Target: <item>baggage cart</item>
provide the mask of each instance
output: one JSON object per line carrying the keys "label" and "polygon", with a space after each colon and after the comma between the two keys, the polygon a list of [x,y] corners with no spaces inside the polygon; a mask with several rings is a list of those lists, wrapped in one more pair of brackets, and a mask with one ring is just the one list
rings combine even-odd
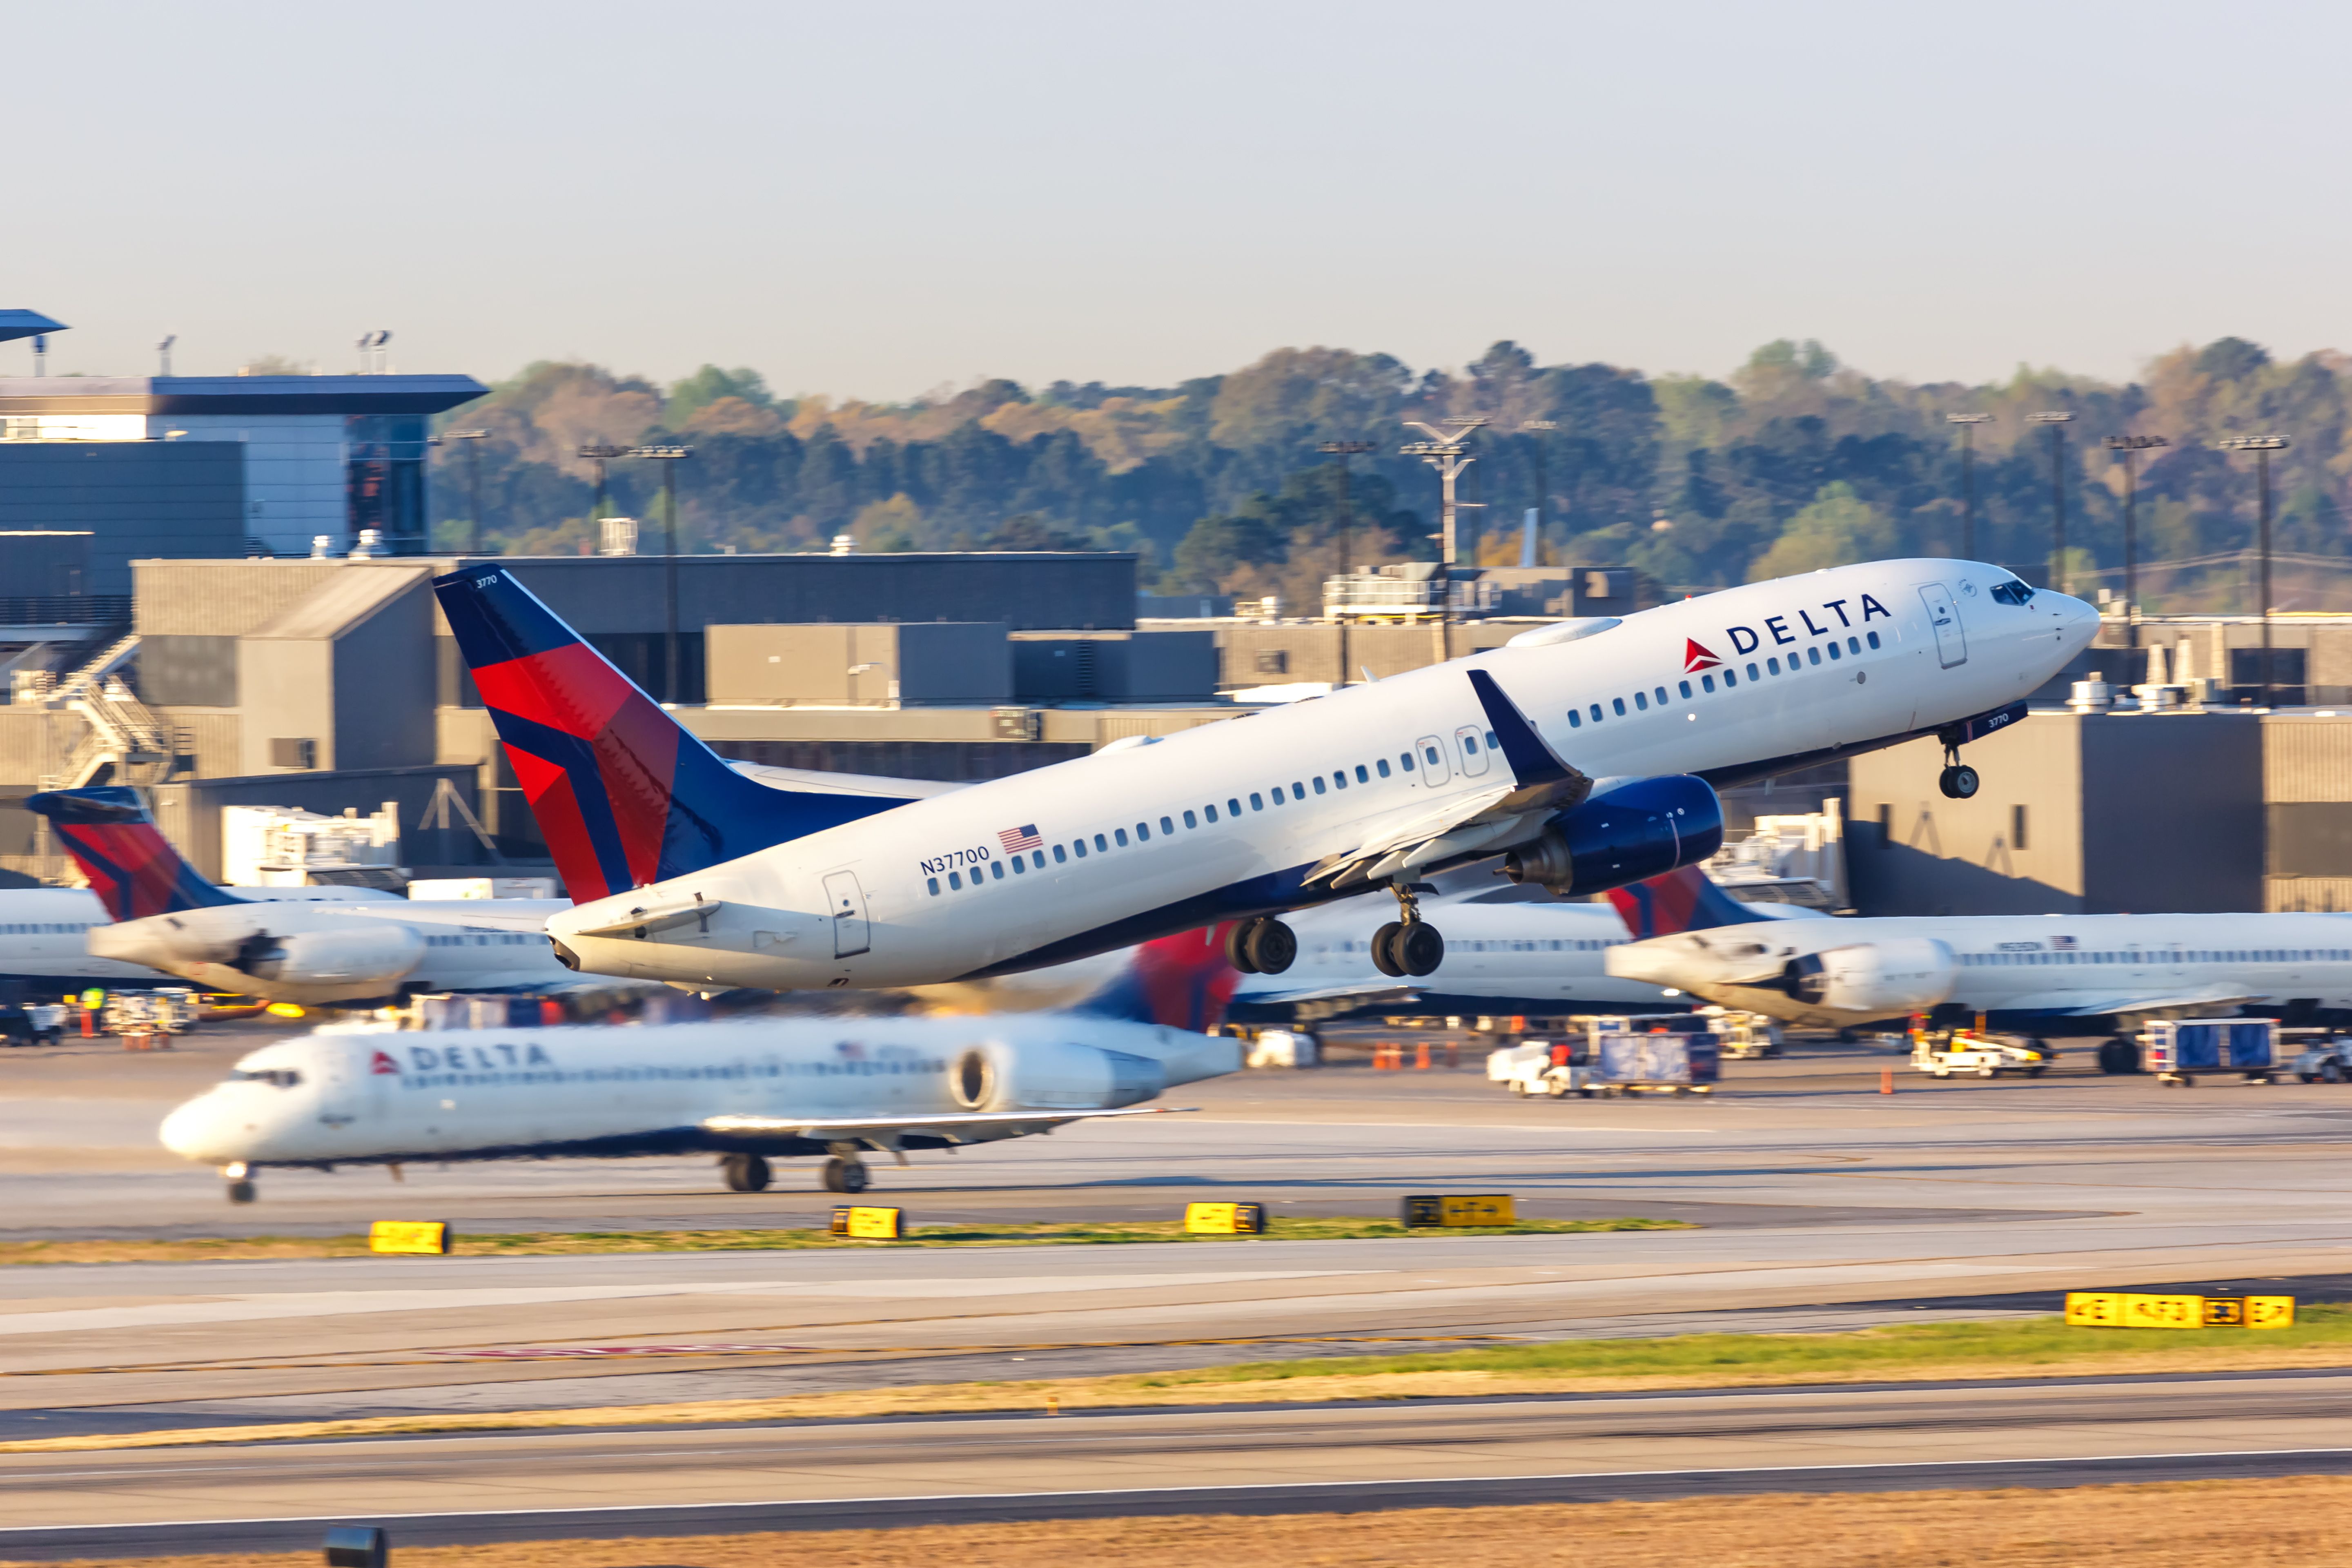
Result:
{"label": "baggage cart", "polygon": [[2217,1019],[2151,1020],[2143,1037],[2147,1069],[2168,1087],[2193,1087],[2198,1076],[2229,1072],[2241,1073],[2244,1082],[2268,1084],[2277,1073],[2278,1020],[2252,1018]]}
{"label": "baggage cart", "polygon": [[1648,1092],[1706,1095],[1720,1079],[1720,1054],[1712,1030],[1659,1030],[1639,1033],[1611,1033],[1594,1038],[1590,1081],[1601,1097],[1627,1096]]}

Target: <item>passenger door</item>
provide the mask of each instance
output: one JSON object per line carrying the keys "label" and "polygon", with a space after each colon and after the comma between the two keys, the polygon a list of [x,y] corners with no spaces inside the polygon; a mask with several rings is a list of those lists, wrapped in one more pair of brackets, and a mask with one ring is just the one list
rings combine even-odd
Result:
{"label": "passenger door", "polygon": [[1955,602],[1948,589],[1942,583],[1921,585],[1918,591],[1926,605],[1933,629],[1941,667],[1948,668],[1965,663],[1968,658],[1964,634]]}
{"label": "passenger door", "polygon": [[838,958],[861,954],[869,951],[869,929],[863,890],[853,872],[845,870],[827,874],[824,879],[834,931],[835,955]]}
{"label": "passenger door", "polygon": [[1423,771],[1423,784],[1432,787],[1444,784],[1450,776],[1442,744],[1435,736],[1423,736],[1415,742],[1417,765]]}
{"label": "passenger door", "polygon": [[1477,777],[1486,773],[1488,767],[1488,753],[1483,739],[1483,730],[1475,725],[1457,728],[1454,733],[1461,773],[1466,777]]}

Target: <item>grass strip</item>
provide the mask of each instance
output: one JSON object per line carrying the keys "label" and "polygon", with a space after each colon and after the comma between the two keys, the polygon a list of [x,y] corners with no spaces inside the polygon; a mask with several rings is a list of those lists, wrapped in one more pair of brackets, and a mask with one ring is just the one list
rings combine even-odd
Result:
{"label": "grass strip", "polygon": [[1176,1373],[922,1385],[767,1398],[539,1411],[412,1415],[0,1442],[0,1455],[431,1434],[1044,1410],[1049,1394],[1065,1409],[1538,1394],[1873,1382],[1982,1380],[2016,1377],[2352,1366],[2352,1308],[2315,1307],[2290,1329],[2163,1331],[2072,1328],[2056,1317],[1975,1323],[1916,1323],[1832,1334],[1704,1334],[1645,1340],[1580,1341],[1447,1352],[1246,1363]]}
{"label": "grass strip", "polygon": [[[1307,1240],[1475,1235],[1542,1235],[1696,1228],[1685,1222],[1631,1216],[1579,1220],[1531,1220],[1475,1230],[1408,1228],[1395,1219],[1366,1216],[1272,1218],[1265,1237],[1187,1234],[1180,1220],[1121,1222],[1047,1222],[1029,1224],[946,1224],[911,1226],[908,1237],[894,1242],[849,1239],[818,1227],[634,1230],[458,1235],[452,1254],[472,1256],[540,1256],[695,1251],[813,1250],[869,1247],[1249,1242],[1261,1239]],[[341,1258],[370,1255],[365,1234],[320,1237],[267,1237],[152,1240],[131,1239],[0,1242],[0,1265]]]}
{"label": "grass strip", "polygon": [[[877,1528],[418,1547],[394,1539],[400,1568],[637,1568],[664,1563],[714,1568],[1026,1568],[1066,1562],[1129,1568],[1321,1568],[1443,1563],[1448,1568],[1527,1568],[1532,1564],[1573,1564],[1575,1568],[2263,1568],[2339,1563],[2352,1557],[2352,1477],[2307,1477],[2038,1489],[1773,1495],[1329,1513],[1179,1516],[889,1525],[878,1508]],[[226,1553],[142,1559],[139,1568],[316,1568],[316,1550],[295,1553]],[[45,1568],[122,1568],[117,1559],[47,1564]]]}

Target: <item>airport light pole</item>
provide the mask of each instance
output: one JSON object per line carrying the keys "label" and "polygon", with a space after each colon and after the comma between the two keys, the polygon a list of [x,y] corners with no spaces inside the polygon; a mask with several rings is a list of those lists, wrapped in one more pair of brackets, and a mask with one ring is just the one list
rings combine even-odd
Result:
{"label": "airport light pole", "polygon": [[2128,646],[2137,647],[2136,536],[2136,460],[2139,451],[2168,447],[2166,438],[2150,436],[2105,437],[2105,447],[2120,457],[2126,478],[2126,499],[2124,540],[2125,618]]}
{"label": "airport light pole", "polygon": [[1963,478],[1964,522],[1961,558],[1968,560],[1976,559],[1977,494],[1973,466],[1973,433],[1975,426],[1990,422],[1992,416],[1985,414],[1946,415],[1947,423],[1958,426],[1961,435]]}
{"label": "airport light pole", "polygon": [[[1533,446],[1536,478],[1535,537],[1537,550],[1540,551],[1548,498],[1547,449],[1540,437],[1559,430],[1558,421],[1531,419],[1521,422],[1517,429],[1535,437]],[[1535,565],[1533,561],[1523,561],[1524,565]]]}
{"label": "airport light pole", "polygon": [[2063,475],[2064,426],[2076,417],[2070,412],[2039,412],[2026,416],[2028,422],[2047,426],[2051,432],[2052,489],[2053,510],[2053,544],[2048,584],[2062,593],[2068,592],[2065,569],[2065,517]]}
{"label": "airport light pole", "polygon": [[594,468],[594,497],[589,520],[593,527],[601,525],[607,501],[607,463],[609,459],[629,456],[635,448],[625,446],[607,444],[585,444],[577,448],[578,457],[593,461]]}
{"label": "airport light pole", "polygon": [[1350,458],[1375,450],[1374,444],[1367,441],[1327,441],[1318,445],[1318,453],[1337,458],[1339,476],[1339,575],[1344,578],[1350,571],[1352,544],[1351,479]]}
{"label": "airport light pole", "polygon": [[666,626],[665,663],[667,700],[675,705],[680,699],[676,479],[677,460],[692,457],[693,448],[682,445],[644,446],[629,449],[628,456],[662,462],[666,543],[665,572]]}
{"label": "airport light pole", "polygon": [[2270,708],[2273,695],[2273,644],[2271,569],[2272,505],[2270,478],[2270,454],[2289,447],[2289,438],[2282,435],[2226,438],[2218,444],[2225,450],[2254,452],[2258,461],[2259,571],[2258,591],[2262,620],[2261,672],[2262,707]]}
{"label": "airport light pole", "polygon": [[465,442],[467,458],[470,521],[470,553],[478,557],[484,552],[483,519],[478,457],[480,442],[491,434],[487,428],[445,431],[444,440]]}

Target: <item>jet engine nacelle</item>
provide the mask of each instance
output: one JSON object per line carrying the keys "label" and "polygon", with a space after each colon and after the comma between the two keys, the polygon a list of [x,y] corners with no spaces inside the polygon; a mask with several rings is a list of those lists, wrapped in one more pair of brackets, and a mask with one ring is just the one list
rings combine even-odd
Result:
{"label": "jet engine nacelle", "polygon": [[1924,1012],[1947,1000],[1958,983],[1958,966],[1949,946],[1938,940],[1914,937],[1831,949],[1792,959],[1784,971],[1783,984],[1792,999],[1861,1017],[1884,1017]]}
{"label": "jet engine nacelle", "polygon": [[1560,894],[1598,892],[1635,883],[1706,859],[1721,847],[1723,828],[1720,803],[1710,784],[1694,775],[1668,775],[1632,781],[1592,795],[1573,809],[1554,816],[1537,840],[1505,856],[1504,873],[1515,882],[1538,882]]}
{"label": "jet engine nacelle", "polygon": [[1166,1088],[1166,1072],[1160,1061],[1128,1053],[1073,1043],[991,1042],[961,1050],[950,1066],[950,1082],[957,1100],[970,1110],[997,1111],[1025,1110],[1114,1109],[1154,1099]]}
{"label": "jet engine nacelle", "polygon": [[379,983],[388,988],[416,967],[425,955],[425,942],[413,928],[385,922],[383,929],[296,932],[280,937],[264,936],[247,944],[237,966],[263,979],[310,985]]}

